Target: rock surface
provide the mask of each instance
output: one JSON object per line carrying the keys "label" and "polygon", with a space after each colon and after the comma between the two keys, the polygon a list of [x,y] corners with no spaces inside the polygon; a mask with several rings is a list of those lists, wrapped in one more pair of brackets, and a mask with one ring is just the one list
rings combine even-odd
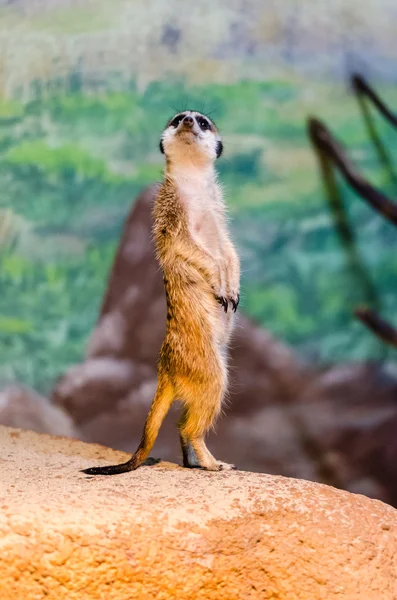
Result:
{"label": "rock surface", "polygon": [[142,467],[135,472],[110,478],[90,478],[81,473],[80,469],[102,461],[122,461],[126,455],[100,446],[0,427],[2,458],[0,462],[0,546],[0,595],[2,600],[27,599],[85,600],[178,599],[228,600],[244,598],[303,600],[394,600],[397,596],[397,511],[380,502],[310,482],[245,472],[210,473],[184,469],[168,463]]}
{"label": "rock surface", "polygon": [[[338,365],[328,368],[311,368],[302,365],[289,348],[239,313],[239,320],[231,350],[232,380],[230,399],[225,417],[209,437],[209,444],[215,456],[248,471],[262,471],[324,482],[381,499],[397,506],[397,447],[395,441],[395,423],[397,419],[397,377],[374,365]],[[162,278],[155,260],[150,234],[151,213],[156,187],[152,186],[141,192],[126,220],[97,325],[91,337],[85,361],[72,367],[53,387],[52,400],[71,414],[79,428],[79,437],[130,452],[135,450],[140,440],[143,424],[156,387],[156,359],[164,335],[166,308]],[[175,461],[180,456],[176,426],[177,417],[173,409],[161,428],[155,452],[164,459]]]}

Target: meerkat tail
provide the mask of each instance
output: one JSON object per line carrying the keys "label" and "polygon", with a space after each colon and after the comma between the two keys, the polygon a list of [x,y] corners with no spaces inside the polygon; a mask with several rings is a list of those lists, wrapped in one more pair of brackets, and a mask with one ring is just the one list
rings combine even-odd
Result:
{"label": "meerkat tail", "polygon": [[111,465],[100,467],[93,467],[82,470],[83,473],[91,475],[111,475],[124,473],[137,469],[148,456],[156,440],[159,430],[164,419],[167,414],[174,399],[174,390],[172,384],[168,382],[159,382],[156,393],[151,408],[147,417],[141,441],[137,450],[133,456],[126,462],[118,465]]}

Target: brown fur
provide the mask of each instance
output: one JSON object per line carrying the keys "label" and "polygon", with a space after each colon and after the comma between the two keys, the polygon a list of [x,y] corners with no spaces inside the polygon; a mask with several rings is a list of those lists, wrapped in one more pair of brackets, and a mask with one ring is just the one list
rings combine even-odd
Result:
{"label": "brown fur", "polygon": [[153,211],[154,223],[153,231],[159,264],[163,272],[167,306],[167,329],[158,362],[158,388],[146,421],[143,435],[139,447],[130,460],[123,464],[84,470],[91,474],[113,474],[135,469],[147,458],[157,437],[160,426],[174,400],[180,400],[183,405],[182,416],[178,425],[185,466],[216,470],[233,467],[215,460],[207,448],[204,439],[219,413],[227,387],[227,347],[233,327],[233,314],[239,302],[239,260],[228,235],[224,204],[213,166],[215,158],[213,150],[219,137],[214,125],[203,135],[194,121],[195,134],[181,124],[177,133],[168,126],[163,137],[167,161],[165,177],[157,197]]}

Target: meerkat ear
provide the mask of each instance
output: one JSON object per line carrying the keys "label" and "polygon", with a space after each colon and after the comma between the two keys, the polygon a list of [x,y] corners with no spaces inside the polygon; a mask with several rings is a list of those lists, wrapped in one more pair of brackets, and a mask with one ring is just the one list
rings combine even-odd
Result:
{"label": "meerkat ear", "polygon": [[163,155],[164,153],[164,147],[163,142],[164,141],[160,140],[159,145],[160,150]]}
{"label": "meerkat ear", "polygon": [[223,143],[220,141],[217,142],[216,151],[216,155],[218,159],[221,155],[223,151]]}

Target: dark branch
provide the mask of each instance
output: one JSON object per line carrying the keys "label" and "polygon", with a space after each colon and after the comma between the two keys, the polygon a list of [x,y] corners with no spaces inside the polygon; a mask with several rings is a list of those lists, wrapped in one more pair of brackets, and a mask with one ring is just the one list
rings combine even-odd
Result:
{"label": "dark branch", "polygon": [[368,204],[392,223],[397,226],[397,204],[392,201],[384,194],[375,188],[363,178],[354,165],[347,157],[339,141],[333,136],[325,125],[317,119],[311,118],[308,123],[309,134],[314,145],[328,156],[339,170],[349,184]]}
{"label": "dark branch", "polygon": [[378,109],[379,111],[390,124],[397,128],[397,115],[392,112],[378,95],[375,91],[365,80],[361,75],[356,74],[352,78],[352,84],[357,94],[365,96],[369,98]]}
{"label": "dark branch", "polygon": [[357,288],[364,294],[365,302],[373,308],[379,311],[380,305],[377,289],[373,282],[371,277],[368,272],[357,242],[355,233],[348,213],[345,208],[342,195],[337,180],[332,161],[327,154],[322,151],[316,146],[313,146],[318,159],[325,191],[325,195],[334,223],[335,229],[345,253],[351,276],[357,284]]}
{"label": "dark branch", "polygon": [[379,159],[383,166],[385,173],[387,173],[394,190],[397,190],[397,174],[392,155],[379,134],[376,123],[375,116],[375,112],[371,108],[367,97],[363,94],[356,92],[356,96],[363,119],[371,141],[376,149]]}
{"label": "dark branch", "polygon": [[357,308],[355,312],[356,317],[374,333],[380,339],[390,345],[397,347],[397,329],[378,316],[375,312],[368,308]]}

